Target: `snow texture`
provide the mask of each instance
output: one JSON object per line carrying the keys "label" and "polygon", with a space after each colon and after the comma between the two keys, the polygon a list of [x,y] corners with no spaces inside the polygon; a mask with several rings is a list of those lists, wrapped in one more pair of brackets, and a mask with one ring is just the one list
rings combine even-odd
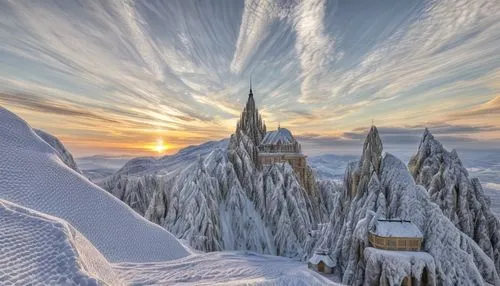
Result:
{"label": "snow texture", "polygon": [[194,255],[178,260],[169,262],[149,264],[123,263],[115,266],[115,270],[125,279],[134,285],[220,285],[275,285],[279,286],[298,285],[338,285],[327,278],[308,269],[306,264],[281,257],[261,255],[248,252],[213,252],[204,254]]}
{"label": "snow texture", "polygon": [[307,269],[303,263],[279,257],[258,255],[250,252],[232,252],[201,254],[195,254],[176,260],[146,263],[128,262],[110,264],[102,254],[79,232],[64,220],[22,207],[4,200],[0,200],[0,285],[170,285],[174,284],[199,285],[229,284],[234,285],[338,285],[324,277]]}
{"label": "snow texture", "polygon": [[149,222],[131,210],[124,204],[105,191],[91,183],[81,175],[72,170],[61,161],[58,153],[35,133],[26,122],[4,108],[0,108],[0,198],[65,220],[81,232],[110,262],[119,261],[139,262],[167,260],[185,257],[188,253],[175,237],[160,227]]}
{"label": "snow texture", "polygon": [[80,233],[65,221],[17,205],[0,199],[0,285],[117,285],[123,284],[104,256]]}
{"label": "snow texture", "polygon": [[[311,256],[316,248],[327,249],[336,266],[334,270],[341,275],[343,284],[359,285],[380,274],[371,272],[381,268],[366,264],[373,262],[364,259],[364,251],[369,246],[368,233],[377,219],[399,218],[412,221],[423,234],[423,251],[429,253],[435,260],[435,280],[437,285],[482,285],[486,282],[498,286],[500,282],[494,262],[471,238],[462,232],[446,217],[438,206],[432,202],[426,190],[421,186],[416,185],[412,176],[403,162],[390,154],[382,154],[382,143],[374,125],[367,136],[359,162],[349,164],[344,175],[344,190],[331,216],[331,222],[325,227],[321,227],[315,243],[311,243],[308,250]],[[403,277],[408,271],[402,266],[393,270],[398,273],[392,273],[391,277]],[[393,281],[398,285],[403,281]]]}
{"label": "snow texture", "polygon": [[379,236],[389,237],[422,238],[422,234],[416,225],[408,221],[393,219],[395,220],[377,220],[372,231]]}
{"label": "snow texture", "polygon": [[427,253],[423,252],[399,251],[384,250],[371,247],[367,247],[364,251],[364,257],[367,262],[367,267],[366,271],[367,275],[364,282],[365,285],[401,285],[401,281],[406,277],[412,277],[412,285],[436,285],[435,276],[435,267],[434,258]]}
{"label": "snow texture", "polygon": [[82,173],[78,167],[72,155],[65,147],[59,139],[52,135],[43,131],[38,129],[34,129],[35,133],[53,148],[58,156],[68,167],[72,169],[78,173]]}
{"label": "snow texture", "polygon": [[445,150],[441,143],[434,138],[430,131],[426,129],[423,136],[417,152],[410,160],[408,167],[416,182],[426,188],[431,200],[439,206],[446,217],[450,219],[456,227],[475,241],[481,248],[495,263],[497,272],[500,272],[500,222],[490,209],[490,203],[478,179],[469,177],[468,171],[464,167],[455,150],[449,152]]}
{"label": "snow texture", "polygon": [[324,263],[329,267],[334,267],[335,265],[331,258],[327,255],[325,254],[321,254],[315,253],[309,260],[308,262],[312,264],[318,264],[322,261]]}

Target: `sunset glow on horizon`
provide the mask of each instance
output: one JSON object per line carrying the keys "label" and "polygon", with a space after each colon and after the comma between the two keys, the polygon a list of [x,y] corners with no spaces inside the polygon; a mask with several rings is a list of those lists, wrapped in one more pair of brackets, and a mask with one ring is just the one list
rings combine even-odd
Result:
{"label": "sunset glow on horizon", "polygon": [[174,153],[187,146],[227,138],[232,134],[248,95],[249,79],[252,75],[254,99],[270,131],[279,125],[291,130],[301,143],[306,154],[333,153],[359,153],[359,146],[373,119],[386,145],[415,149],[425,126],[450,148],[500,148],[500,6],[493,0],[480,0],[461,3],[454,1],[325,1],[285,1],[217,1],[215,5],[202,5],[194,1],[134,2],[9,1],[0,1],[0,104],[23,118],[33,127],[42,129],[60,138],[76,157],[98,154],[111,154],[135,156],[157,156]]}

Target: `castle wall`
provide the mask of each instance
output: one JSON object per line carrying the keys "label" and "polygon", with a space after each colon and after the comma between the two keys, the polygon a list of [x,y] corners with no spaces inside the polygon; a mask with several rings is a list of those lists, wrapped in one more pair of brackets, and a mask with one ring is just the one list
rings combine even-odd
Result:
{"label": "castle wall", "polygon": [[296,154],[290,153],[291,154],[271,153],[260,153],[258,158],[259,166],[270,165],[276,163],[283,163],[288,162],[291,166],[299,179],[300,185],[304,186],[305,179],[306,161],[306,156],[300,154]]}

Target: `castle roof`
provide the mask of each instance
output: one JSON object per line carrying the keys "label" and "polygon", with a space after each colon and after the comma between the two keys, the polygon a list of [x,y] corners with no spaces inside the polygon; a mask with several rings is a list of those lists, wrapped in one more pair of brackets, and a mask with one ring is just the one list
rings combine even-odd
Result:
{"label": "castle roof", "polygon": [[416,238],[422,238],[423,236],[421,232],[417,226],[410,221],[398,219],[390,219],[385,220],[379,219],[376,223],[373,231],[372,232],[377,235],[383,237],[393,237]]}
{"label": "castle roof", "polygon": [[292,144],[296,142],[292,134],[288,129],[284,128],[278,128],[278,130],[271,131],[267,132],[260,144],[263,145],[274,145],[279,143],[280,144]]}

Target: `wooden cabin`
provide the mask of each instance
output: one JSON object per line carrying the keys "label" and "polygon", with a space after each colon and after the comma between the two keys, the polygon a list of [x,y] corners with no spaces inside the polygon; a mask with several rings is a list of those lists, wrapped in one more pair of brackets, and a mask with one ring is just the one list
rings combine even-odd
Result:
{"label": "wooden cabin", "polygon": [[308,262],[308,268],[309,268],[318,272],[321,272],[327,274],[331,274],[335,265],[332,260],[329,256],[327,252],[328,251],[321,250],[317,250],[315,253]]}
{"label": "wooden cabin", "polygon": [[369,241],[373,247],[388,250],[411,251],[420,251],[422,246],[423,236],[418,227],[410,221],[398,219],[378,219],[374,227],[369,233]]}

